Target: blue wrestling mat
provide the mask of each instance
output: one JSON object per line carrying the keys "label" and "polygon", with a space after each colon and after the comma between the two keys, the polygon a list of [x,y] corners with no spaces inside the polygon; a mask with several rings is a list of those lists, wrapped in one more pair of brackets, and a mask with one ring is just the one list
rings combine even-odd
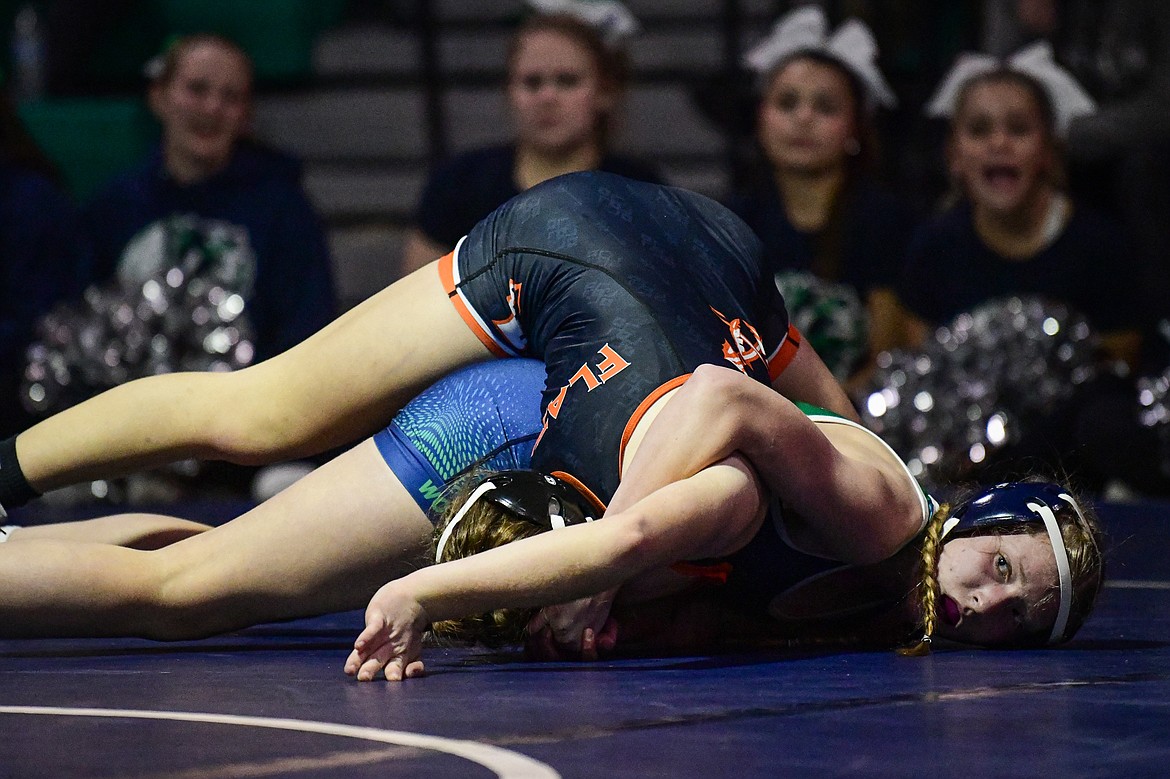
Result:
{"label": "blue wrestling mat", "polygon": [[1104,505],[1100,513],[1111,538],[1109,584],[1094,615],[1073,643],[1059,649],[1030,651],[946,650],[927,658],[902,658],[890,652],[805,651],[575,664],[530,664],[517,654],[435,649],[426,654],[430,676],[401,684],[355,683],[342,674],[342,663],[362,621],[358,612],[251,629],[204,641],[167,644],[133,640],[0,641],[0,776],[5,777],[547,777],[820,777],[825,776],[1166,777],[1170,763],[1170,504]]}

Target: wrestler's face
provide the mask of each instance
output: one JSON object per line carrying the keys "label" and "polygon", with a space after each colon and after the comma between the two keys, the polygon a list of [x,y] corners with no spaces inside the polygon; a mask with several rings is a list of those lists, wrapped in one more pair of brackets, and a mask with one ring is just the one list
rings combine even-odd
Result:
{"label": "wrestler's face", "polygon": [[1007,81],[988,81],[972,85],[961,99],[954,118],[950,148],[950,171],[976,207],[995,213],[1010,214],[1028,206],[1044,188],[1048,187],[1054,152],[1042,111],[1034,96],[1024,85]]}
{"label": "wrestler's face", "polygon": [[1059,605],[1058,575],[1052,546],[1045,534],[984,535],[954,538],[946,543],[940,556],[938,576],[941,594],[937,604],[937,634],[941,637],[966,643],[985,645],[1010,644],[1036,634],[1050,632]]}
{"label": "wrestler's face", "polygon": [[847,76],[836,67],[807,58],[797,57],[785,65],[774,75],[765,92],[758,114],[758,131],[760,143],[773,166],[782,171],[815,173],[844,166],[851,147],[856,149],[858,123],[857,110]]}
{"label": "wrestler's face", "polygon": [[507,93],[514,117],[519,142],[547,154],[566,154],[594,141],[600,117],[612,108],[613,97],[602,85],[597,66],[590,51],[580,43],[558,32],[538,29],[524,35],[512,58]]}
{"label": "wrestler's face", "polygon": [[250,68],[240,53],[211,42],[196,45],[183,55],[169,80],[152,86],[150,94],[151,105],[163,127],[164,149],[169,169],[212,173],[226,165],[235,143],[244,130],[249,117],[251,86]]}

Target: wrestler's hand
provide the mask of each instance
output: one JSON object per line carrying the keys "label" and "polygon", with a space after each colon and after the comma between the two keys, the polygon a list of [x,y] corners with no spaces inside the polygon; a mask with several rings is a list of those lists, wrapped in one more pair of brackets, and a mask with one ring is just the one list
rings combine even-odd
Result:
{"label": "wrestler's hand", "polygon": [[422,638],[428,622],[425,611],[415,598],[398,582],[390,582],[382,587],[372,598],[365,612],[365,627],[354,643],[354,647],[345,664],[345,673],[363,681],[372,681],[380,670],[388,681],[397,681],[424,675],[425,671],[421,656]]}
{"label": "wrestler's hand", "polygon": [[617,587],[590,597],[541,609],[529,622],[527,628],[527,648],[530,656],[538,660],[557,660],[578,659],[586,661],[598,660],[599,655],[614,650],[617,640],[617,623],[609,615]]}

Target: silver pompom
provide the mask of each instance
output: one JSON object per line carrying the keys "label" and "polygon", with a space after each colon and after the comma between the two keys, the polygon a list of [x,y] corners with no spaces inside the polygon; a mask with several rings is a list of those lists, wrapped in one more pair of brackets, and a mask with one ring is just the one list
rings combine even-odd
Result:
{"label": "silver pompom", "polygon": [[54,413],[109,388],[143,376],[180,371],[230,371],[252,364],[255,355],[253,329],[247,316],[245,299],[252,285],[251,273],[241,271],[237,252],[227,251],[211,239],[191,240],[192,231],[179,219],[160,228],[161,239],[152,237],[158,244],[169,245],[172,250],[151,255],[153,266],[128,272],[121,267],[119,278],[106,285],[89,287],[80,302],[59,305],[37,324],[37,340],[28,348],[21,400],[28,410],[40,414]]}
{"label": "silver pompom", "polygon": [[790,320],[812,346],[839,381],[844,381],[856,370],[867,351],[868,323],[864,307],[856,291],[848,285],[826,281],[806,272],[785,271],[775,274],[775,282],[784,299]]}
{"label": "silver pompom", "polygon": [[[1136,381],[1138,396],[1138,419],[1143,426],[1153,429],[1159,435],[1161,450],[1161,460],[1160,467],[1163,473],[1170,475],[1170,364],[1160,374],[1140,377]],[[1161,320],[1158,327],[1164,346],[1170,343],[1170,320]]]}
{"label": "silver pompom", "polygon": [[[37,323],[37,340],[29,347],[21,394],[24,407],[37,414],[52,414],[112,387],[141,377],[178,371],[231,371],[247,366],[255,360],[254,338],[245,301],[251,296],[255,278],[255,258],[245,228],[189,214],[177,214],[148,225],[129,242],[119,261],[116,278],[106,285],[89,287],[80,301],[59,306]],[[180,498],[182,480],[198,476],[201,466],[194,461],[183,461],[160,471],[135,474],[125,479],[96,481],[52,492],[45,500],[63,505],[81,502],[164,502]]]}
{"label": "silver pompom", "polygon": [[958,316],[949,325],[939,328],[921,350],[882,353],[870,387],[858,401],[864,421],[902,455],[913,472],[929,486],[938,486],[967,472],[1007,444],[1017,441],[1025,429],[1072,397],[1077,388],[1097,375],[1097,339],[1084,317],[1066,306],[1033,298],[1010,297],[991,301]]}

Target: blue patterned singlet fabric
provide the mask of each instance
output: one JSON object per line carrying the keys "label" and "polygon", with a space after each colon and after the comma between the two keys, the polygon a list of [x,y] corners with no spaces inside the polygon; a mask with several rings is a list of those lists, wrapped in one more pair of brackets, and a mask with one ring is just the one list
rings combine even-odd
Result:
{"label": "blue patterned singlet fabric", "polygon": [[454,478],[476,467],[494,470],[530,468],[532,446],[540,430],[540,399],[545,380],[544,364],[530,359],[503,359],[469,366],[444,378],[412,400],[374,440],[383,458],[423,511],[433,516],[440,510],[445,486]]}

